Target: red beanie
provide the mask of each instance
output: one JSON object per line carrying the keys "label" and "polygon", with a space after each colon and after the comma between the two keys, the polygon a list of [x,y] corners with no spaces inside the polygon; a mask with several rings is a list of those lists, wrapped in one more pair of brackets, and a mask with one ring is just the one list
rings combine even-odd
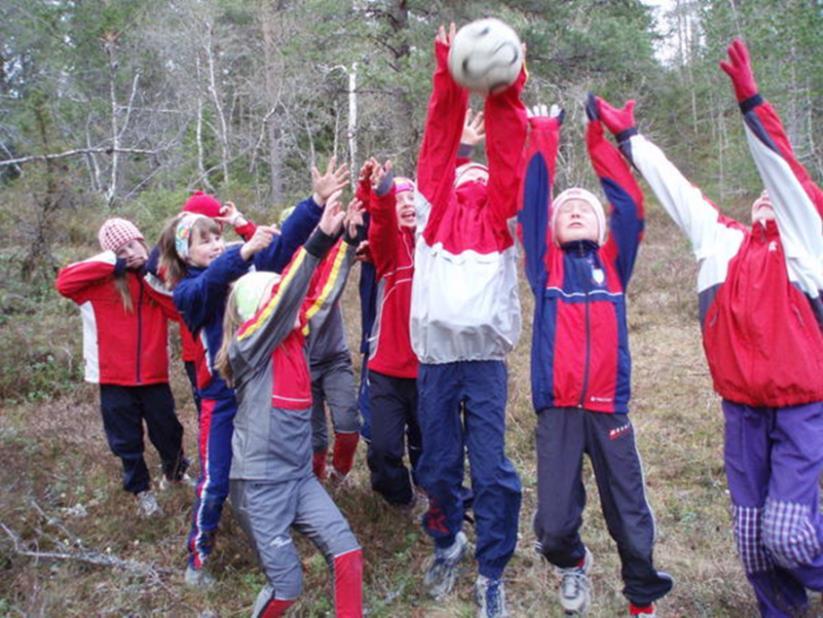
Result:
{"label": "red beanie", "polygon": [[187,199],[182,210],[188,212],[199,214],[212,218],[219,217],[222,205],[213,195],[206,194],[201,191],[197,191]]}

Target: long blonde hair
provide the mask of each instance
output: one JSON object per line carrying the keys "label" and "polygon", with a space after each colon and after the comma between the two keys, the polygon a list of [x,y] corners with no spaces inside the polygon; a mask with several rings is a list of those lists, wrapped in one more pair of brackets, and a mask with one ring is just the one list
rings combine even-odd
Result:
{"label": "long blonde hair", "polygon": [[235,287],[232,285],[232,289],[227,299],[223,321],[223,332],[221,345],[216,356],[215,366],[226,382],[228,386],[234,388],[234,376],[229,357],[229,348],[236,335],[237,331],[244,322],[239,313],[236,296]]}

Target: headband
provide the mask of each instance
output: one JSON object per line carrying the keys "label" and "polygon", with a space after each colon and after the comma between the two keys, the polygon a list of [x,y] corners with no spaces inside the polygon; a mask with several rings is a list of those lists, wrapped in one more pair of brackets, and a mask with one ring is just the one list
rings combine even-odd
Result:
{"label": "headband", "polygon": [[194,213],[187,213],[181,217],[177,224],[175,234],[175,248],[176,252],[181,259],[185,261],[189,255],[189,250],[191,231],[198,220],[208,218],[203,215]]}

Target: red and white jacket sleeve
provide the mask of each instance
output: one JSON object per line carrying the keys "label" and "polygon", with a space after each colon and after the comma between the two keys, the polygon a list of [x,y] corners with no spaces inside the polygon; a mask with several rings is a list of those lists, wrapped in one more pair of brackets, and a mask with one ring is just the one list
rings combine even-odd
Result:
{"label": "red and white jacket sleeve", "polygon": [[79,304],[90,300],[94,287],[104,280],[113,276],[118,268],[125,271],[125,262],[117,260],[115,253],[111,251],[105,251],[84,261],[73,263],[59,271],[55,284],[57,292]]}
{"label": "red and white jacket sleeve", "polygon": [[673,220],[690,240],[695,257],[700,265],[698,273],[698,293],[724,281],[726,277],[728,263],[737,253],[745,237],[745,227],[720,213],[714,204],[703,195],[699,188],[693,185],[674,165],[657,146],[640,134],[636,134],[620,144],[621,151],[636,167],[650,186],[661,204]]}
{"label": "red and white jacket sleeve", "polygon": [[823,289],[823,190],[813,182],[807,171],[796,158],[779,117],[771,105],[758,94],[739,104],[744,116],[747,140],[755,163],[772,202],[789,270],[790,278],[799,283],[802,290],[813,298],[819,298]]}

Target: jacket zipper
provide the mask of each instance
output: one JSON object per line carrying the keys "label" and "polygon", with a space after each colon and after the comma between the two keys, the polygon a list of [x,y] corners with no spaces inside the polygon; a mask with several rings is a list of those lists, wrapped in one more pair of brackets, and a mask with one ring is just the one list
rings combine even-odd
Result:
{"label": "jacket zipper", "polygon": [[139,291],[137,313],[137,339],[136,362],[136,381],[139,385],[141,382],[141,359],[142,337],[142,311],[143,289],[142,281],[138,278]]}
{"label": "jacket zipper", "polygon": [[589,300],[590,286],[587,285],[585,292],[585,345],[584,368],[583,377],[580,400],[578,405],[579,409],[584,407],[589,375],[590,353],[590,321]]}

